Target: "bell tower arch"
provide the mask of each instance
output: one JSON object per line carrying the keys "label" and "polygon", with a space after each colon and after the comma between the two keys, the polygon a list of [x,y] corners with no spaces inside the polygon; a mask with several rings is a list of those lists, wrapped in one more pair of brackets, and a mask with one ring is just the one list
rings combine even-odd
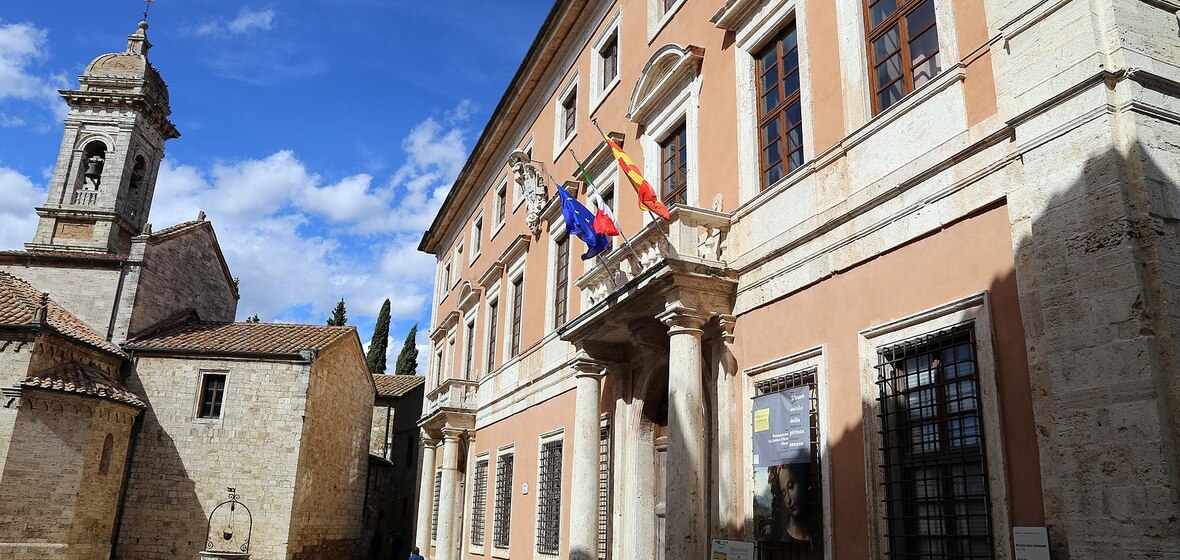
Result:
{"label": "bell tower arch", "polygon": [[129,35],[126,51],[101,55],[92,61],[80,78],[79,89],[59,91],[70,107],[46,203],[37,209],[39,224],[33,240],[25,246],[30,250],[61,250],[123,254],[129,251],[132,237],[142,231],[147,221],[165,142],[180,135],[168,118],[171,112],[166,84],[147,58],[151,45],[146,36],[147,22],[142,20],[133,34]]}

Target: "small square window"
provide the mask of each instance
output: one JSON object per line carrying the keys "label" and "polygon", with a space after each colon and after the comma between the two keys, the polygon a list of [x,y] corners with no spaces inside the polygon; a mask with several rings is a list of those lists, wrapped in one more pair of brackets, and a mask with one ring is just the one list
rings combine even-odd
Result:
{"label": "small square window", "polygon": [[226,374],[207,373],[203,375],[199,413],[199,418],[220,418],[223,404],[226,384]]}

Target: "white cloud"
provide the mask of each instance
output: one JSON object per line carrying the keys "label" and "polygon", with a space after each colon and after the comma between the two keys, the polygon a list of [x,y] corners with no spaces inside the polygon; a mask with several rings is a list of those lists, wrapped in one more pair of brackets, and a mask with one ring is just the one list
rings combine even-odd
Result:
{"label": "white cloud", "polygon": [[[30,103],[41,110],[49,110],[55,120],[59,121],[65,118],[68,108],[58,95],[57,89],[68,86],[64,73],[38,75],[32,68],[44,61],[48,35],[48,31],[26,23],[0,24],[0,102],[21,102]],[[10,114],[13,108],[10,104],[0,116],[0,126],[23,126],[31,123],[26,116]]]}
{"label": "white cloud", "polygon": [[256,10],[244,6],[235,18],[228,21],[221,19],[208,21],[198,26],[194,32],[198,35],[240,35],[255,30],[266,31],[272,28],[276,13],[271,7]]}
{"label": "white cloud", "polygon": [[25,242],[31,241],[36,228],[37,218],[33,208],[44,203],[46,194],[44,189],[34,185],[29,178],[12,169],[0,167],[0,249],[21,249]]}

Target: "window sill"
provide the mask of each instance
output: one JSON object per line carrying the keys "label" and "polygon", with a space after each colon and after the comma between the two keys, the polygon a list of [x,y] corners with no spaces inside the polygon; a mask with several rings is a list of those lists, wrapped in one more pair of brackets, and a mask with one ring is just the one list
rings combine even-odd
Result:
{"label": "window sill", "polygon": [[509,557],[509,549],[495,548],[492,553],[492,557],[495,558],[507,560]]}
{"label": "window sill", "polygon": [[661,18],[655,26],[649,26],[649,34],[647,40],[649,46],[653,43],[655,39],[686,2],[686,0],[680,0],[675,4],[662,15]]}
{"label": "window sill", "polygon": [[594,116],[597,110],[605,100],[618,86],[621,82],[620,76],[616,75],[612,82],[605,87],[591,102],[588,115]]}
{"label": "window sill", "polygon": [[577,137],[578,133],[576,127],[574,133],[567,137],[563,139],[561,143],[557,145],[555,151],[553,155],[553,161],[559,159],[561,155],[571,144],[573,140]]}
{"label": "window sill", "polygon": [[506,220],[497,224],[489,237],[489,240],[495,239],[496,236],[504,229],[506,224]]}

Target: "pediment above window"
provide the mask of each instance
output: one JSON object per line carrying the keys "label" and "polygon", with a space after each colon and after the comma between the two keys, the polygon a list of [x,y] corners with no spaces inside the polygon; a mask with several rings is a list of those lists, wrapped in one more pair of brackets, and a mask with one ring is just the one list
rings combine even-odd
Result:
{"label": "pediment above window", "polygon": [[761,0],[727,0],[724,6],[717,11],[711,20],[717,28],[736,31],[747,17],[764,4]]}
{"label": "pediment above window", "polygon": [[657,50],[648,61],[639,78],[632,94],[627,116],[632,122],[643,123],[665,103],[681,91],[686,79],[698,75],[703,58],[704,49],[693,45],[684,46],[669,44]]}

